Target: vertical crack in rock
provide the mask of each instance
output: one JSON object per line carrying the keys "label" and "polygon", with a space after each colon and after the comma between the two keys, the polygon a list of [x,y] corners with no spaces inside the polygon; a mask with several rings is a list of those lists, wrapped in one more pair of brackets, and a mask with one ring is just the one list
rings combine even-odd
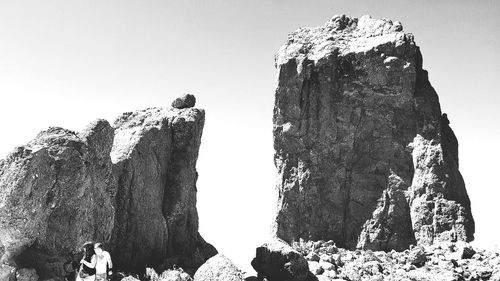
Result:
{"label": "vertical crack in rock", "polygon": [[198,232],[198,217],[196,209],[196,182],[197,178],[196,165],[204,121],[204,111],[196,108],[170,109],[151,108],[146,110],[127,113],[117,119],[114,125],[116,131],[112,153],[111,153],[119,190],[128,190],[128,196],[117,196],[117,219],[112,240],[117,265],[136,271],[144,270],[145,266],[160,266],[169,267],[175,265],[180,266],[192,274],[207,259],[216,254],[216,250],[202,239]]}
{"label": "vertical crack in rock", "polygon": [[427,72],[422,67],[422,57],[412,35],[404,32],[400,23],[363,16],[359,19],[346,16],[336,16],[320,28],[301,28],[289,35],[287,43],[276,54],[277,82],[273,114],[275,162],[278,172],[278,206],[274,227],[275,234],[289,243],[301,239],[332,240],[341,247],[378,250],[403,249],[414,243],[432,243],[436,240],[453,239],[468,241],[473,240],[474,224],[464,183],[458,169],[458,143],[446,115],[442,115],[437,94],[429,83]]}

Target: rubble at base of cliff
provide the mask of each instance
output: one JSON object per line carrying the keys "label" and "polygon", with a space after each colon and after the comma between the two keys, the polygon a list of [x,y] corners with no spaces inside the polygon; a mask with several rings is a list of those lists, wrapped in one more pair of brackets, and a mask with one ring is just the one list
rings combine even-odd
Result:
{"label": "rubble at base of cliff", "polygon": [[[261,271],[257,276],[246,277],[244,281],[383,281],[478,281],[483,280],[500,281],[500,252],[480,249],[465,242],[441,242],[431,245],[417,245],[401,252],[393,251],[349,250],[337,247],[333,241],[301,241],[290,244],[291,248],[284,245],[281,257],[274,246],[272,250],[273,254],[263,258],[270,265],[274,265],[274,269],[268,267],[265,272]],[[127,277],[129,281],[143,280],[156,281],[191,281],[194,280],[181,269],[170,269],[161,274],[157,274],[149,268],[147,276],[140,278]],[[296,257],[291,261],[286,261],[287,257],[291,257],[291,250],[296,254],[300,254],[307,263],[310,275],[291,270],[289,277],[279,276],[268,272],[283,272],[283,269],[298,261]],[[225,281],[240,280],[244,279],[223,278],[225,267],[220,267],[220,276],[215,268],[212,273],[221,277],[213,280]],[[282,267],[277,266],[277,260],[284,262]],[[269,242],[260,248],[270,245],[277,245]],[[281,241],[277,243],[285,243]]]}
{"label": "rubble at base of cliff", "polygon": [[[376,281],[380,280],[397,281],[438,281],[483,280],[500,281],[500,253],[496,251],[481,250],[466,242],[441,242],[426,246],[413,246],[404,251],[398,252],[393,250],[389,252],[365,250],[348,250],[336,247],[333,241],[302,241],[292,243],[292,248],[303,255],[307,261],[310,271],[315,277],[304,280],[333,281]],[[269,281],[273,280],[262,277],[253,280]]]}

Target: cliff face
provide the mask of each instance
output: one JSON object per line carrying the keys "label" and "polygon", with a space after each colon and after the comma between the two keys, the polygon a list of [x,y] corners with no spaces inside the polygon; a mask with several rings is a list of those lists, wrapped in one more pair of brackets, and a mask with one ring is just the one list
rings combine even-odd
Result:
{"label": "cliff face", "polygon": [[117,206],[116,218],[112,241],[117,264],[124,268],[144,269],[146,264],[153,264],[158,261],[163,261],[168,258],[174,263],[186,269],[196,269],[207,259],[217,253],[211,245],[205,243],[198,233],[198,217],[196,209],[196,182],[197,178],[196,165],[204,121],[204,111],[192,108],[184,109],[152,109],[124,114],[115,121],[115,134],[113,148],[111,154],[113,169],[118,181]]}
{"label": "cliff face", "polygon": [[428,81],[427,72],[422,69],[422,58],[411,34],[404,33],[401,23],[387,20],[376,20],[366,16],[359,19],[345,16],[336,16],[320,28],[302,28],[289,35],[288,41],[279,51],[276,57],[276,65],[278,74],[273,121],[274,131],[275,164],[278,170],[277,188],[279,193],[278,209],[274,228],[277,236],[289,242],[301,239],[334,240],[340,247],[385,250],[393,249],[401,250],[415,243],[431,244],[435,240],[455,239],[469,241],[473,239],[474,224],[464,183],[458,169],[458,145],[445,114],[441,114],[438,96]]}
{"label": "cliff face", "polygon": [[192,273],[206,260],[217,253],[214,247],[204,241],[198,233],[198,218],[196,208],[196,165],[204,121],[204,111],[196,108],[172,109],[152,108],[145,110],[122,114],[111,127],[107,121],[101,120],[93,123],[81,134],[58,128],[52,128],[39,134],[31,143],[19,148],[0,163],[0,252],[2,263],[20,267],[35,267],[41,278],[60,277],[66,274],[64,263],[78,259],[81,245],[87,241],[103,242],[111,253],[117,268],[130,272],[144,271],[146,266],[171,266],[175,264]]}
{"label": "cliff face", "polygon": [[51,128],[38,134],[34,140],[26,145],[18,148],[5,159],[0,161],[0,251],[2,263],[13,265],[35,267],[41,277],[62,275],[63,264],[77,251],[85,241],[109,241],[114,219],[113,203],[116,186],[114,181],[109,154],[111,150],[113,139],[113,129],[107,121],[100,120],[93,123],[82,133],[76,133],[60,128]]}

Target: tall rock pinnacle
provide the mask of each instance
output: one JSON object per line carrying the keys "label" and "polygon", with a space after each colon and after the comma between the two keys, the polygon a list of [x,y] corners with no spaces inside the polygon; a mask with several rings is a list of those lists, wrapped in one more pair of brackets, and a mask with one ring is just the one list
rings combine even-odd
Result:
{"label": "tall rock pinnacle", "polygon": [[275,164],[278,170],[278,207],[274,228],[276,235],[288,242],[304,239],[332,240],[342,247],[380,250],[405,249],[412,243],[430,244],[437,240],[473,240],[474,224],[469,200],[462,177],[458,169],[458,143],[447,118],[441,111],[437,94],[429,82],[427,72],[422,69],[422,56],[412,34],[403,32],[401,23],[364,16],[358,19],[343,15],[334,17],[323,26],[316,28],[301,28],[289,35],[287,43],[277,52],[276,65],[278,74],[273,121]]}

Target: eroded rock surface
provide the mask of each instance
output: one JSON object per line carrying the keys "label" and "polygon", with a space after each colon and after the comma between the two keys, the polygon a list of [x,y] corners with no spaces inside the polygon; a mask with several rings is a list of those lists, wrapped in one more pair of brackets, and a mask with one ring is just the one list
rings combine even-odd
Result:
{"label": "eroded rock surface", "polygon": [[204,110],[190,108],[181,110],[175,109],[152,108],[124,114],[114,122],[115,134],[111,157],[118,184],[116,219],[112,242],[116,263],[123,268],[142,269],[147,265],[158,265],[157,262],[167,259],[173,264],[194,272],[206,259],[216,254],[216,250],[202,239],[198,232],[198,217],[196,207],[196,182],[197,178],[196,165],[204,121]]}
{"label": "eroded rock surface", "polygon": [[185,95],[176,99],[172,102],[172,107],[175,108],[181,109],[186,108],[194,107],[196,103],[196,99],[194,95],[189,94],[185,94]]}
{"label": "eroded rock surface", "polygon": [[0,162],[0,235],[2,262],[14,266],[35,268],[41,277],[56,276],[64,276],[63,264],[75,254],[86,240],[109,241],[114,223],[114,192],[116,187],[112,172],[112,165],[109,155],[113,141],[113,129],[106,120],[98,120],[90,125],[84,132],[78,133],[54,127],[40,133],[33,141],[17,149]]}
{"label": "eroded rock surface", "polygon": [[127,272],[144,273],[146,266],[168,267],[181,266],[191,274],[209,258],[217,253],[213,246],[205,242],[198,232],[198,217],[196,209],[196,165],[204,121],[204,111],[196,108],[152,108],[126,113],[119,117],[112,127],[106,120],[99,120],[93,123],[81,134],[60,128],[51,128],[40,133],[33,141],[17,149],[0,162],[0,254],[5,274],[12,268],[34,268],[41,278],[62,277],[67,274],[65,265],[74,260],[79,261],[80,246],[87,241],[101,242],[110,251],[117,269]]}
{"label": "eroded rock surface", "polygon": [[449,125],[446,115],[442,115],[438,97],[428,80],[427,73],[422,67],[422,57],[412,35],[404,32],[401,23],[388,20],[379,20],[364,16],[358,19],[345,16],[336,16],[320,28],[300,28],[288,36],[288,41],[279,51],[276,57],[276,65],[278,74],[273,121],[274,127],[275,164],[279,172],[277,186],[279,197],[275,228],[278,237],[290,242],[301,239],[332,240],[342,247],[378,250],[403,250],[416,243],[430,244],[438,240],[473,240],[474,224],[465,185],[458,169],[458,143]]}
{"label": "eroded rock surface", "polygon": [[283,241],[278,240],[274,240],[264,244],[256,249],[256,255],[251,264],[257,273],[260,280],[265,278],[269,281],[310,281],[312,276],[309,271],[308,263],[304,257]]}

